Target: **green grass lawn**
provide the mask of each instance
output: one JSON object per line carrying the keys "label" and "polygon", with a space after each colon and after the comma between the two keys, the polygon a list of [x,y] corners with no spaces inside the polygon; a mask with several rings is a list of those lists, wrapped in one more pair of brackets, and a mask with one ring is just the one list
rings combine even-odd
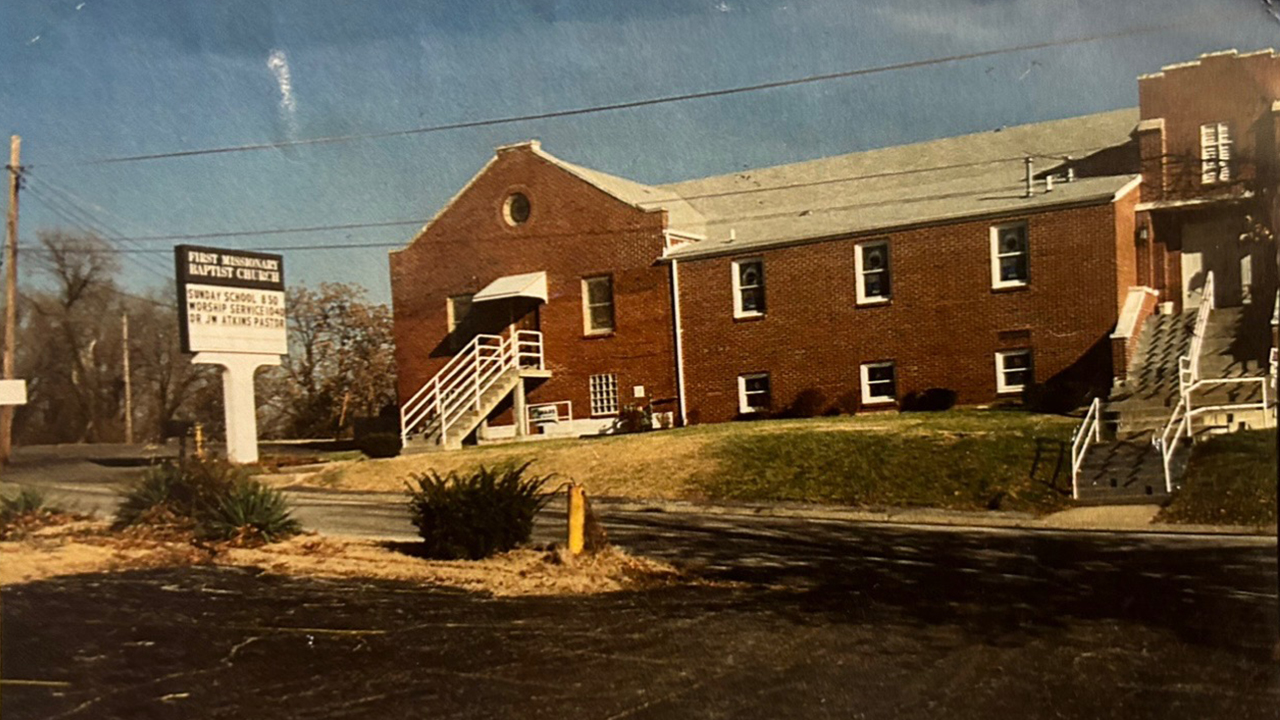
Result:
{"label": "green grass lawn", "polygon": [[403,490],[406,477],[426,470],[467,472],[479,466],[533,461],[532,471],[585,484],[588,493],[642,498],[822,502],[868,507],[925,506],[955,509],[1006,509],[1049,512],[1069,503],[1070,474],[1069,441],[1078,419],[1025,412],[965,409],[934,413],[882,413],[851,416],[711,424],[641,434],[494,445],[340,464],[320,480],[329,486],[349,490]]}
{"label": "green grass lawn", "polygon": [[1277,454],[1275,430],[1253,430],[1212,437],[1195,445],[1182,486],[1157,520],[1168,522],[1268,526],[1276,523],[1277,481]]}
{"label": "green grass lawn", "polygon": [[859,506],[925,506],[956,509],[1011,509],[1044,512],[1067,505],[1070,482],[1069,440],[1075,420],[1017,412],[958,412],[900,415],[880,432],[853,433],[836,429],[811,429],[800,427],[772,434],[723,436],[707,449],[717,461],[715,471],[699,480],[708,497],[719,499],[828,502]]}

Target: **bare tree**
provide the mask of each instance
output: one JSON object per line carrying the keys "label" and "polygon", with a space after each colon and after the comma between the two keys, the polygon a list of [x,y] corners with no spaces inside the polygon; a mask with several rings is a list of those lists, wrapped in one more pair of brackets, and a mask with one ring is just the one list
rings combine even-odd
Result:
{"label": "bare tree", "polygon": [[22,328],[19,358],[20,374],[28,378],[30,398],[19,433],[24,436],[35,434],[40,440],[58,442],[96,442],[119,439],[121,428],[122,375],[120,369],[119,310],[121,306],[115,276],[119,267],[109,245],[98,237],[55,230],[38,232],[40,250],[34,255],[37,274],[45,288],[24,295],[25,322]]}
{"label": "bare tree", "polygon": [[323,283],[315,290],[300,286],[289,291],[287,302],[291,353],[282,367],[260,375],[260,395],[275,416],[268,423],[275,433],[297,437],[337,436],[351,426],[353,417],[376,415],[383,407],[395,401],[394,377],[395,373],[391,311],[386,305],[369,303],[365,289],[355,284]]}

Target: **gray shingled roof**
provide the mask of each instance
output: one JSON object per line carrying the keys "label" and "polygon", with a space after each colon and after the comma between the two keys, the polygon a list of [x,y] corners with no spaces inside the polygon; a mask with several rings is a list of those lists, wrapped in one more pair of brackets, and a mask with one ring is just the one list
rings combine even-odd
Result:
{"label": "gray shingled roof", "polygon": [[663,209],[668,212],[668,227],[702,235],[704,230],[703,218],[690,204],[671,191],[643,184],[571,163],[543,151],[538,142],[531,142],[531,148],[541,157],[618,199],[639,208],[648,210]]}
{"label": "gray shingled roof", "polygon": [[670,254],[676,257],[697,256],[973,216],[1017,213],[1047,206],[1108,200],[1138,176],[1133,174],[1081,177],[1070,183],[1058,182],[1048,193],[1041,182],[1032,198],[1025,197],[1025,155],[1037,156],[1035,169],[1039,172],[1061,164],[1060,158],[1068,154],[1076,158],[1126,143],[1139,118],[1135,108],[1006,128],[1000,130],[868,151],[657,186],[654,190],[671,193],[685,200],[700,217],[696,227],[681,228],[673,215],[670,228],[705,235],[706,240],[677,247]]}

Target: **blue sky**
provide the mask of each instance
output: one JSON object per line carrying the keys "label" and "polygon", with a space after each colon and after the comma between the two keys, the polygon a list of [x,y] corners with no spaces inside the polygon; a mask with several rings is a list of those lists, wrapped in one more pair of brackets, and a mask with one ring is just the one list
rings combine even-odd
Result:
{"label": "blue sky", "polygon": [[[34,176],[23,201],[21,237],[29,244],[38,229],[71,225],[45,206],[80,207],[112,232],[126,237],[421,219],[430,217],[484,164],[496,145],[537,137],[549,151],[568,160],[645,182],[655,183],[1136,105],[1136,75],[1213,50],[1276,47],[1280,28],[1258,0],[898,0],[874,3],[842,0],[361,0],[5,0],[0,15],[0,131],[24,136],[23,160]],[[1081,36],[1186,19],[1194,22],[1162,32],[712,99],[508,125],[329,145],[103,165],[78,165],[96,158],[395,130],[672,95]],[[290,282],[350,281],[366,286],[375,299],[389,301],[386,248],[284,252]],[[227,247],[407,242],[416,228],[406,226],[207,241]],[[161,285],[170,274],[171,257],[127,254],[124,281],[134,291]],[[124,245],[168,250],[172,243],[140,242]]]}

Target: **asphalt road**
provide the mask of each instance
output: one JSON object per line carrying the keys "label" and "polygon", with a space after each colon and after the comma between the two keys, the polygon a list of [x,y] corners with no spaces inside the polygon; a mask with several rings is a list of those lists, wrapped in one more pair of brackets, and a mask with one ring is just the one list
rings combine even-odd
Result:
{"label": "asphalt road", "polygon": [[[792,518],[636,512],[602,502],[597,506],[613,541],[633,552],[667,559],[707,578],[736,584],[673,588],[586,598],[499,599],[389,582],[307,581],[225,569],[160,570],[63,578],[6,589],[3,595],[2,717],[584,717],[880,717],[1280,718],[1280,665],[1269,658],[1278,636],[1274,539],[929,527]],[[351,496],[311,492],[292,495],[303,523],[322,530],[394,538],[413,537],[396,496]],[[60,491],[85,503],[111,503],[110,482],[55,482]],[[535,530],[542,542],[560,537],[564,515],[552,506]],[[53,684],[11,684],[12,678]]]}

